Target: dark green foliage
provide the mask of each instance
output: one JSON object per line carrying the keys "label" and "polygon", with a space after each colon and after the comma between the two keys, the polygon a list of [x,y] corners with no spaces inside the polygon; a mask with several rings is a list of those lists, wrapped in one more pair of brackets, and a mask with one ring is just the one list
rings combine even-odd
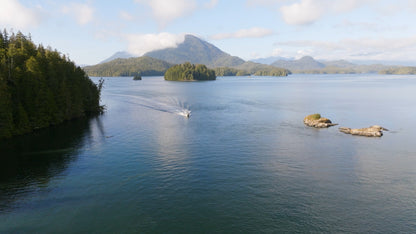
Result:
{"label": "dark green foliage", "polygon": [[133,78],[133,80],[142,80],[142,77],[139,75],[135,75]]}
{"label": "dark green foliage", "polygon": [[195,65],[188,62],[187,63],[176,65],[168,69],[165,74],[165,80],[178,81],[194,81],[199,80],[197,81],[208,80],[214,80],[216,79],[216,75],[214,70],[208,69],[205,65],[199,64]]}
{"label": "dark green foliage", "polygon": [[173,66],[170,63],[156,59],[148,57],[135,57],[137,58],[120,59],[116,59],[109,62],[104,63],[92,66],[83,67],[89,76],[104,76],[108,77],[121,76],[133,76],[137,75],[146,76],[160,76],[164,74],[169,67]]}
{"label": "dark green foliage", "polygon": [[99,104],[102,81],[97,85],[92,82],[82,69],[76,66],[59,52],[46,49],[42,46],[37,47],[33,42],[21,33],[8,35],[5,30],[0,36],[0,138],[4,138],[33,131],[33,130],[60,123],[64,121],[89,114],[102,112],[102,108]]}
{"label": "dark green foliage", "polygon": [[255,73],[253,74],[256,76],[286,76],[291,73],[287,70],[285,69],[281,69],[277,68],[275,69],[259,70]]}
{"label": "dark green foliage", "polygon": [[217,76],[248,76],[251,74],[244,70],[234,69],[236,68],[222,67],[218,67],[214,69]]}
{"label": "dark green foliage", "polygon": [[234,67],[240,70],[245,71],[249,74],[253,74],[257,76],[286,76],[292,73],[288,70],[283,68],[277,68],[273,66],[251,62],[246,62],[236,67]]}

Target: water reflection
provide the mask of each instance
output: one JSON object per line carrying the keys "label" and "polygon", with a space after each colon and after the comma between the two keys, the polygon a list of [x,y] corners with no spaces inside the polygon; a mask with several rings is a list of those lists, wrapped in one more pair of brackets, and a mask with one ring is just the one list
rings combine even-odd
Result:
{"label": "water reflection", "polygon": [[68,167],[70,163],[76,160],[77,151],[86,143],[88,143],[88,137],[90,134],[90,124],[99,117],[91,119],[82,119],[68,122],[62,125],[38,131],[32,134],[18,137],[0,142],[0,212],[12,208],[15,202],[35,191],[47,187],[52,178],[63,173]]}

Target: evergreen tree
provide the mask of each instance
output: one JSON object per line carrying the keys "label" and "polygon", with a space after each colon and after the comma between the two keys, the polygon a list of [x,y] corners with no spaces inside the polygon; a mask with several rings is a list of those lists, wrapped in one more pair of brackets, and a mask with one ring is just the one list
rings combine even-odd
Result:
{"label": "evergreen tree", "polygon": [[47,127],[70,119],[84,116],[90,114],[102,112],[103,108],[99,104],[102,81],[97,85],[92,82],[83,70],[58,52],[51,49],[46,49],[41,45],[37,47],[31,40],[20,32],[9,35],[5,29],[0,35],[0,138],[8,137],[33,131],[35,129]]}

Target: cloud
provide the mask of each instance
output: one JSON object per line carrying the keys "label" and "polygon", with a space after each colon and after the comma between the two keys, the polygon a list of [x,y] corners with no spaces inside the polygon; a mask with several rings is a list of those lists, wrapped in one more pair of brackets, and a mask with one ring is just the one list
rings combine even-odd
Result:
{"label": "cloud", "polygon": [[235,32],[229,33],[224,33],[218,34],[211,36],[211,39],[216,40],[226,39],[235,38],[259,38],[271,35],[273,34],[273,31],[269,29],[263,28],[256,27],[248,29],[243,29]]}
{"label": "cloud", "polygon": [[266,6],[275,5],[281,2],[285,2],[288,0],[246,0],[246,5],[251,6]]}
{"label": "cloud", "polygon": [[63,13],[66,14],[73,16],[76,20],[78,24],[83,25],[84,25],[92,21],[94,17],[94,8],[87,4],[77,3],[70,3],[70,4],[63,7],[62,10]]}
{"label": "cloud", "polygon": [[172,21],[178,18],[180,18],[192,13],[196,9],[197,5],[195,0],[136,0],[134,1],[141,4],[148,5],[151,9],[154,17],[158,22],[159,26],[163,28]]}
{"label": "cloud", "polygon": [[373,2],[376,0],[301,0],[293,4],[281,6],[279,10],[282,15],[283,20],[288,24],[293,25],[306,25],[311,24],[315,22],[324,16],[330,14],[336,14],[348,12],[360,7],[371,2]]}
{"label": "cloud", "polygon": [[120,11],[120,13],[119,14],[121,19],[128,21],[132,21],[136,18],[134,16],[129,13],[125,11]]}
{"label": "cloud", "polygon": [[207,3],[205,3],[205,7],[208,8],[213,8],[218,4],[219,0],[211,0]]}
{"label": "cloud", "polygon": [[30,9],[24,6],[17,0],[2,0],[0,8],[0,25],[6,25],[11,27],[15,27],[19,29],[22,28],[27,28],[37,26],[41,21],[41,15],[38,9]]}
{"label": "cloud", "polygon": [[280,9],[283,19],[287,24],[296,25],[301,25],[310,24],[314,22],[321,17],[324,12],[324,5],[325,7],[324,1],[316,0],[303,0],[299,3],[295,3],[291,5],[282,6]]}
{"label": "cloud", "polygon": [[125,38],[128,43],[128,52],[138,56],[141,56],[147,52],[155,50],[163,49],[168,48],[173,48],[177,47],[180,43],[184,42],[185,34],[175,35],[177,34],[163,33],[157,34],[134,34],[126,35]]}
{"label": "cloud", "polygon": [[310,53],[309,55],[324,59],[355,59],[359,57],[362,59],[370,59],[379,60],[383,59],[394,60],[416,60],[416,37],[400,38],[366,38],[345,39],[333,42],[309,40],[290,41],[275,43],[279,48],[284,47],[286,51],[292,49],[297,50],[296,54],[300,54],[299,51]]}

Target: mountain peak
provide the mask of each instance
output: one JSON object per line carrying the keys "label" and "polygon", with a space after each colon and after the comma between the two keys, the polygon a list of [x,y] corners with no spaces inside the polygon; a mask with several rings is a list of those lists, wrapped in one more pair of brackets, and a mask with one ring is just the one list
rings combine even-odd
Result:
{"label": "mountain peak", "polygon": [[166,61],[170,63],[177,64],[188,62],[199,64],[204,64],[210,67],[225,66],[232,66],[239,65],[245,62],[240,58],[231,56],[213,45],[195,36],[190,34],[186,34],[184,42],[180,44],[175,48],[169,48],[158,50],[152,51],[145,54],[147,56]]}

